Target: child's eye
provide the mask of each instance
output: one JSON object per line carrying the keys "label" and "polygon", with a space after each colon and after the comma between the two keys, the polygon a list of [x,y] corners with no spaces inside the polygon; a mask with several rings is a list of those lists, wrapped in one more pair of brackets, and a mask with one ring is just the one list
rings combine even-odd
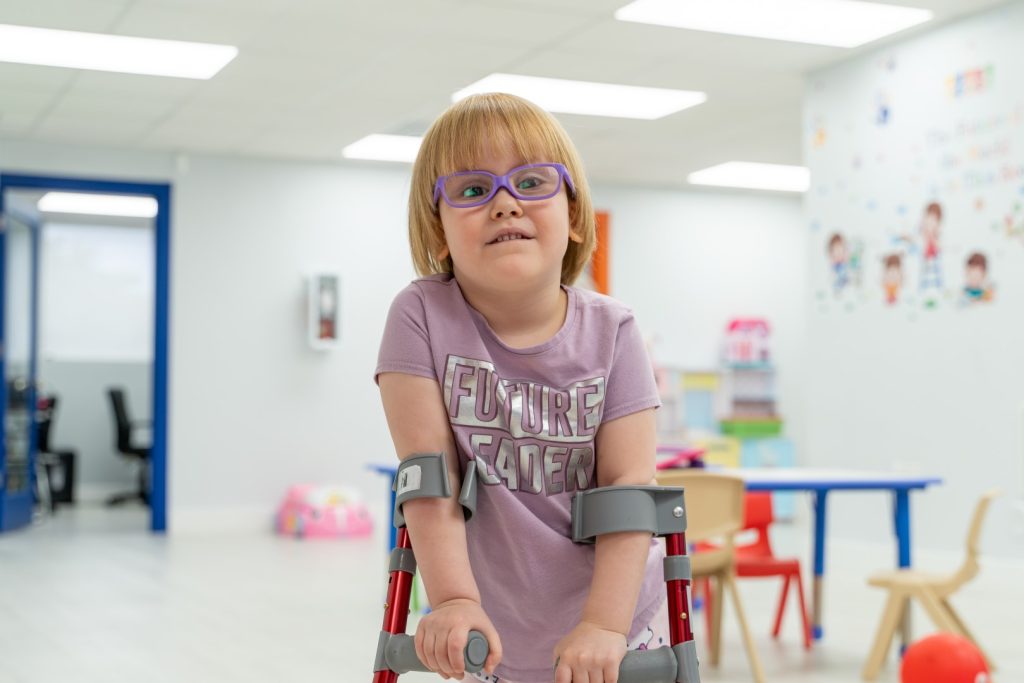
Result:
{"label": "child's eye", "polygon": [[480,196],[484,194],[484,188],[478,185],[472,185],[464,188],[461,193],[461,197],[471,198]]}
{"label": "child's eye", "polygon": [[517,184],[517,188],[523,190],[527,190],[535,188],[542,184],[542,179],[535,177],[528,177],[520,180]]}

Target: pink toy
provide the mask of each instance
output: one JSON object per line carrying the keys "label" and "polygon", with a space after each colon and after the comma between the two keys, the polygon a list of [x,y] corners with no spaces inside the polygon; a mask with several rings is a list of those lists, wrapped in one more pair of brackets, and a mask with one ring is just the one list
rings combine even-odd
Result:
{"label": "pink toy", "polygon": [[293,535],[298,538],[319,538],[360,537],[369,535],[373,528],[371,516],[355,490],[333,486],[295,485],[290,487],[276,515],[275,526],[278,533],[284,535]]}
{"label": "pink toy", "polygon": [[730,363],[767,363],[771,361],[771,357],[769,344],[770,328],[768,321],[760,318],[737,318],[730,321],[727,327],[725,346],[725,362]]}

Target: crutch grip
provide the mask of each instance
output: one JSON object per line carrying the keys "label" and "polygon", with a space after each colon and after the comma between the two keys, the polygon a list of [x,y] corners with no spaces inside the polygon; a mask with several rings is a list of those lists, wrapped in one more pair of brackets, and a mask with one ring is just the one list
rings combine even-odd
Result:
{"label": "crutch grip", "polygon": [[[414,636],[405,634],[385,634],[389,636],[383,647],[384,660],[388,669],[397,673],[402,674],[412,671],[423,672],[431,671],[418,658],[415,651]],[[489,647],[486,639],[481,632],[473,630],[468,633],[468,642],[464,649],[465,671],[469,673],[475,673],[481,671],[489,653]]]}
{"label": "crutch grip", "polygon": [[663,646],[655,649],[631,651],[627,653],[620,665],[618,683],[701,683],[694,641],[689,641],[673,646]]}

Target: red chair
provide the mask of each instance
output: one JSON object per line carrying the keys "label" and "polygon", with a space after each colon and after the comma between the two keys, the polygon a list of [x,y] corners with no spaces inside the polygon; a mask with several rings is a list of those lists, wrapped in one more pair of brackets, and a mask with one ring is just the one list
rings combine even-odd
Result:
{"label": "red chair", "polygon": [[[770,492],[748,492],[745,496],[744,530],[753,530],[757,532],[757,538],[752,544],[736,546],[736,576],[741,577],[759,577],[782,576],[784,580],[772,634],[776,639],[779,634],[790,585],[795,580],[801,615],[805,648],[810,650],[812,642],[810,623],[804,596],[799,560],[795,558],[779,558],[774,555],[770,543],[768,530],[774,519]],[[707,625],[710,633],[711,623],[711,593],[709,579],[705,579],[699,583],[705,597]],[[696,547],[697,552],[715,548],[709,544],[701,544]]]}

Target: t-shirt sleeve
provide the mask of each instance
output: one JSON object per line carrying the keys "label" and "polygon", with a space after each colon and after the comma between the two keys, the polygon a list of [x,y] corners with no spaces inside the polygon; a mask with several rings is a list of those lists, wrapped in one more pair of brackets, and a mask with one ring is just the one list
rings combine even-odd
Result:
{"label": "t-shirt sleeve", "polygon": [[619,325],[611,367],[608,374],[605,408],[601,421],[608,421],[649,408],[657,408],[661,405],[653,368],[643,339],[633,314],[629,312]]}
{"label": "t-shirt sleeve", "polygon": [[426,314],[422,295],[415,285],[410,285],[396,296],[390,308],[381,342],[374,377],[375,383],[379,378],[379,374],[387,372],[398,372],[436,379],[426,321]]}

